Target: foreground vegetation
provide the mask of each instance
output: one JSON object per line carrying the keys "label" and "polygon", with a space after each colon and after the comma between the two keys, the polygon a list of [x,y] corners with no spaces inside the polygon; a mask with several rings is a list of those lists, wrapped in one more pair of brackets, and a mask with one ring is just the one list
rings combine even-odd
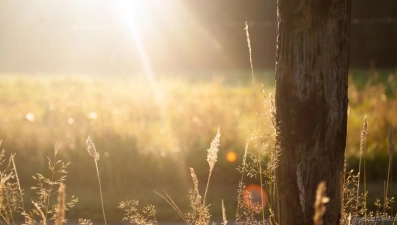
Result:
{"label": "foreground vegetation", "polygon": [[[69,218],[89,218],[95,220],[102,219],[100,197],[92,191],[97,181],[95,165],[102,182],[104,205],[109,220],[122,218],[122,211],[115,209],[120,200],[146,195],[142,203],[155,203],[162,208],[156,213],[159,220],[178,219],[178,214],[167,209],[161,198],[153,194],[153,189],[169,200],[161,189],[166,189],[182,209],[189,207],[189,199],[180,193],[192,187],[189,166],[195,169],[193,180],[201,181],[199,186],[195,186],[190,193],[190,200],[193,207],[193,216],[202,211],[222,220],[221,199],[225,200],[226,217],[240,220],[268,218],[272,214],[273,194],[272,178],[277,156],[266,152],[263,146],[274,146],[272,142],[270,104],[269,94],[274,86],[270,81],[264,86],[267,103],[263,109],[263,96],[260,86],[253,88],[245,82],[230,82],[227,77],[218,76],[209,83],[199,79],[189,80],[175,77],[160,80],[156,83],[149,83],[146,79],[121,77],[115,79],[92,77],[0,77],[0,136],[7,151],[16,153],[4,173],[13,173],[15,179],[15,161],[24,164],[18,168],[19,181],[10,183],[17,185],[15,196],[21,193],[21,188],[39,184],[33,191],[25,190],[25,202],[33,199],[38,189],[40,196],[57,193],[58,187],[65,180],[47,180],[39,174],[47,174],[47,156],[52,156],[56,145],[57,157],[72,164],[60,164],[63,171],[68,170],[67,193],[79,194],[80,200],[75,209],[69,211]],[[372,72],[368,75],[352,74],[349,88],[349,130],[347,152],[349,165],[347,170],[360,168],[360,136],[364,115],[367,114],[369,128],[365,147],[366,177],[368,184],[380,182],[375,189],[380,194],[365,197],[365,201],[372,202],[378,197],[385,201],[383,183],[387,177],[389,158],[388,127],[397,127],[395,116],[397,82],[395,74]],[[262,214],[262,207],[248,206],[238,201],[244,194],[245,185],[261,182],[269,194],[267,212]],[[221,145],[217,154],[216,167],[210,170],[212,191],[203,195],[202,190],[207,190],[204,181],[209,180],[205,151],[220,125],[222,134]],[[49,218],[56,213],[46,197],[39,197],[32,206],[30,217]],[[102,158],[94,164],[85,151],[87,135],[93,139]],[[124,202],[124,210],[136,206],[136,201]],[[56,159],[52,159],[50,178],[55,169]],[[236,207],[246,210],[243,214],[235,214]],[[245,152],[245,144],[248,137],[251,148]],[[76,201],[73,197],[67,206],[72,206]],[[391,168],[392,174],[397,174],[396,168]],[[394,190],[391,179],[389,190]],[[40,185],[52,185],[51,189]],[[392,160],[396,161],[395,150]],[[359,184],[352,182],[353,188]],[[389,196],[397,194],[391,191]],[[241,176],[246,177],[241,183]],[[233,197],[238,193],[240,198]],[[241,173],[237,173],[236,166]]]}

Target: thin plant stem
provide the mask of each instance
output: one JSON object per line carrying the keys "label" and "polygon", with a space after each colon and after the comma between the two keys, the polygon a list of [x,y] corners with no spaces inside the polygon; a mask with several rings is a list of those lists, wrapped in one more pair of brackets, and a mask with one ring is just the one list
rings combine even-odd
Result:
{"label": "thin plant stem", "polygon": [[100,157],[99,154],[96,149],[95,146],[90,137],[89,136],[86,140],[88,154],[92,156],[94,160],[97,173],[98,181],[99,185],[100,197],[102,208],[103,216],[105,225],[107,225],[107,224],[104,207],[102,191],[101,187],[101,183],[100,178],[99,171],[97,163]]}
{"label": "thin plant stem", "polygon": [[[246,142],[245,149],[243,157],[242,166],[241,177],[239,187],[240,189],[240,184],[242,188],[244,178],[245,170],[246,158],[249,145],[248,139]],[[239,209],[241,205],[241,202],[240,195],[239,193],[238,199],[236,213],[236,222],[240,222],[238,221],[239,217]],[[244,190],[240,190],[238,191],[242,191]]]}
{"label": "thin plant stem", "polygon": [[[13,216],[13,212],[11,208],[12,207],[7,207],[9,211],[10,216],[12,224],[15,225],[14,219]],[[11,196],[6,195],[6,197],[7,205],[11,206],[9,197]]]}
{"label": "thin plant stem", "polygon": [[245,24],[245,28],[244,29],[246,32],[247,42],[249,53],[250,65],[251,69],[252,83],[253,87],[255,84],[255,78],[253,70],[252,52],[251,44],[249,34],[249,30],[248,23],[246,20]]}
{"label": "thin plant stem", "polygon": [[60,183],[58,191],[58,203],[56,209],[56,218],[55,225],[61,225],[64,223],[65,215],[65,210],[66,206],[65,199],[65,185],[62,183]]}
{"label": "thin plant stem", "polygon": [[[366,179],[366,154],[364,150],[364,203],[366,208],[367,204],[367,196],[366,192],[367,194]],[[367,210],[364,210],[365,225],[366,223],[367,225]]]}
{"label": "thin plant stem", "polygon": [[[52,163],[53,169],[52,167],[51,183],[53,183],[55,174],[54,170],[55,171],[56,160],[56,156],[58,151],[57,146],[55,146],[55,150]],[[51,185],[51,189],[48,190],[48,195],[46,207],[45,212],[45,216],[47,219],[49,206],[50,204],[50,200],[52,193],[51,194],[52,188],[52,187]],[[48,159],[49,161],[49,156]]]}
{"label": "thin plant stem", "polygon": [[356,199],[357,197],[356,206],[356,215],[358,215],[358,208],[359,200],[358,202],[359,196],[360,184],[361,168],[361,164],[362,156],[360,153],[359,164],[358,174],[357,181],[357,195]]}
{"label": "thin plant stem", "polygon": [[212,168],[209,172],[209,174],[207,182],[204,196],[203,200],[203,204],[205,207],[205,202],[207,194],[207,193],[209,186],[210,178],[212,174]]}
{"label": "thin plant stem", "polygon": [[20,196],[23,210],[25,210],[23,196],[23,192],[21,188],[19,179],[16,167],[14,158],[15,156],[15,154],[12,154],[11,156],[11,160],[13,167],[13,168],[17,182],[19,191],[20,192]]}
{"label": "thin plant stem", "polygon": [[[390,178],[391,168],[392,158],[392,154],[389,155],[388,171],[386,183],[385,196],[384,203],[385,203],[388,196],[388,190]],[[385,212],[385,206],[384,208],[384,214]]]}
{"label": "thin plant stem", "polygon": [[[365,220],[366,218],[366,181],[365,154],[365,147],[368,129],[368,126],[366,116],[364,118],[364,122],[360,138],[360,151],[359,155],[360,155],[359,163],[359,167],[357,187],[357,200],[359,199],[359,191],[361,172],[361,163],[363,156],[364,158],[364,205],[365,203],[364,208],[365,206],[364,212]],[[356,205],[356,215],[358,215],[358,207],[359,201],[357,201]],[[366,224],[366,219],[365,222]]]}
{"label": "thin plant stem", "polygon": [[184,221],[187,225],[191,225],[190,224],[183,214],[183,213],[175,203],[165,190],[162,191],[165,193],[165,196],[157,192],[155,192],[155,193],[166,201],[178,214]]}
{"label": "thin plant stem", "polygon": [[[344,159],[343,177],[343,193],[347,187],[346,188],[346,184],[346,180],[347,162],[347,158],[346,154],[347,154],[348,139],[346,138],[345,150]],[[350,125],[351,112],[350,103],[347,104],[349,104],[348,106],[349,112],[348,111],[347,129],[347,137],[349,137]],[[344,217],[345,219],[345,209],[346,208],[342,207],[342,212],[341,221]],[[344,194],[342,194],[342,202],[344,202]]]}
{"label": "thin plant stem", "polygon": [[210,148],[207,151],[207,161],[209,165],[209,174],[206,187],[204,196],[203,200],[203,204],[205,207],[205,203],[209,185],[210,180],[214,166],[217,161],[217,154],[219,150],[218,148],[220,139],[220,127],[218,127],[217,133],[211,144]]}
{"label": "thin plant stem", "polygon": [[[263,192],[263,186],[262,169],[261,160],[259,160],[259,170],[260,184],[261,190],[260,188],[261,192],[260,190],[261,196],[261,203],[262,219],[262,223],[265,224],[264,208],[264,204],[263,197],[264,199]],[[260,157],[260,153],[258,153],[259,155],[259,159]]]}
{"label": "thin plant stem", "polygon": [[102,191],[101,187],[101,183],[100,179],[98,166],[97,164],[97,160],[94,159],[97,173],[98,180],[100,193],[100,197],[102,208],[103,216],[105,225],[107,225],[107,223],[105,213],[103,199]]}
{"label": "thin plant stem", "polygon": [[[389,129],[389,154],[388,171],[386,185],[384,200],[384,204],[386,203],[388,195],[388,189],[390,180],[391,172],[391,167],[393,154],[394,148],[393,129],[391,126]],[[385,206],[383,209],[383,213],[385,214]]]}
{"label": "thin plant stem", "polygon": [[225,208],[223,198],[222,201],[222,213],[223,225],[226,225],[227,224],[226,213],[226,209]]}

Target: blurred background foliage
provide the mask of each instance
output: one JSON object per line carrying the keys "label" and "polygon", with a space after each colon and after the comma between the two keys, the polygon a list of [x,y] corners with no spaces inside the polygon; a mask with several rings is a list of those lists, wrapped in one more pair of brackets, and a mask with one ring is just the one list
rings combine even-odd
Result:
{"label": "blurred background foliage", "polygon": [[[0,78],[0,136],[3,141],[3,147],[9,152],[17,152],[17,162],[23,162],[23,167],[19,169],[22,182],[30,183],[32,173],[44,171],[47,167],[46,157],[51,156],[55,145],[59,147],[62,158],[72,162],[69,171],[70,183],[83,186],[92,184],[96,180],[89,171],[92,166],[86,150],[85,140],[89,135],[96,145],[101,155],[100,166],[106,183],[112,186],[147,185],[160,186],[187,181],[186,185],[190,185],[188,167],[194,167],[201,181],[207,176],[206,151],[219,125],[221,129],[221,150],[218,164],[214,171],[215,183],[235,183],[237,178],[236,167],[241,160],[246,141],[258,126],[258,116],[264,109],[264,96],[259,83],[263,83],[266,97],[274,91],[274,79],[271,72],[259,73],[256,87],[251,87],[249,74],[216,75],[211,78],[197,75],[166,76],[151,84],[145,79],[125,77],[112,78],[96,77],[32,77],[8,76]],[[374,165],[368,173],[368,179],[384,179],[379,175],[387,170],[381,162],[387,159],[388,145],[388,130],[390,126],[396,127],[396,74],[392,71],[371,71],[353,70],[350,75],[349,94],[349,133],[347,147],[347,155],[352,158],[357,157],[364,115],[368,116],[369,130],[367,147],[369,160],[374,160]],[[237,157],[236,162],[228,162],[226,156],[228,152],[236,153]]]}

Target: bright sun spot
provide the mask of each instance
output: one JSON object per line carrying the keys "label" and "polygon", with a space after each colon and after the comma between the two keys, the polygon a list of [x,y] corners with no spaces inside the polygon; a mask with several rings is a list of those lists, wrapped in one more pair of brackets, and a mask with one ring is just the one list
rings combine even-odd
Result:
{"label": "bright sun spot", "polygon": [[233,163],[237,160],[237,156],[235,152],[233,151],[228,151],[226,155],[226,158],[228,162]]}
{"label": "bright sun spot", "polygon": [[[200,52],[193,40],[198,36],[205,39],[213,39],[210,34],[185,7],[182,1],[178,0],[123,0],[119,1],[114,1],[112,5],[115,15],[117,15],[117,22],[123,31],[127,32],[131,45],[126,45],[126,48],[131,48],[138,53],[140,65],[152,92],[160,114],[162,124],[171,124],[167,106],[167,94],[165,89],[157,82],[156,72],[152,69],[155,65],[156,59],[161,61],[166,65],[174,60],[174,51],[180,51],[188,58],[196,52]],[[178,143],[180,142],[174,132],[175,126],[169,125],[166,132],[168,143],[170,149],[179,149]],[[236,161],[236,155],[231,152],[228,157],[230,162]],[[161,152],[159,156],[164,157],[172,156],[167,152]],[[181,171],[181,177],[185,176],[187,172]],[[178,43],[177,47],[174,43]]]}
{"label": "bright sun spot", "polygon": [[146,35],[156,28],[156,21],[161,15],[157,13],[158,9],[163,9],[167,7],[166,1],[160,0],[135,0],[129,1],[126,0],[122,1],[117,1],[113,3],[114,9],[119,18],[119,22],[121,26],[125,27],[139,55],[142,67],[153,92],[154,92],[157,102],[161,102],[162,100],[163,94],[158,85],[156,79],[154,72],[152,70],[150,61],[145,43],[153,41],[149,39]]}

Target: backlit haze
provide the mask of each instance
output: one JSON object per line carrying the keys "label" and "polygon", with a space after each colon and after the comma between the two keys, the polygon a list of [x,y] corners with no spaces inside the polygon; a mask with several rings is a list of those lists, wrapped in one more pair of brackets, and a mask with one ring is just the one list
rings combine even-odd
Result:
{"label": "backlit haze", "polygon": [[[0,73],[47,73],[52,74],[87,73],[120,74],[146,70],[150,67],[160,70],[195,70],[205,68],[235,68],[237,64],[248,66],[248,51],[246,46],[243,21],[250,18],[245,16],[244,12],[252,12],[256,4],[248,4],[244,6],[240,20],[230,28],[225,27],[224,22],[234,21],[229,14],[233,12],[228,4],[221,4],[217,7],[203,3],[195,5],[194,1],[166,0],[97,1],[76,0],[60,1],[6,1],[0,2]],[[239,38],[233,37],[225,29],[239,29]],[[246,60],[236,60],[237,56]]]}

